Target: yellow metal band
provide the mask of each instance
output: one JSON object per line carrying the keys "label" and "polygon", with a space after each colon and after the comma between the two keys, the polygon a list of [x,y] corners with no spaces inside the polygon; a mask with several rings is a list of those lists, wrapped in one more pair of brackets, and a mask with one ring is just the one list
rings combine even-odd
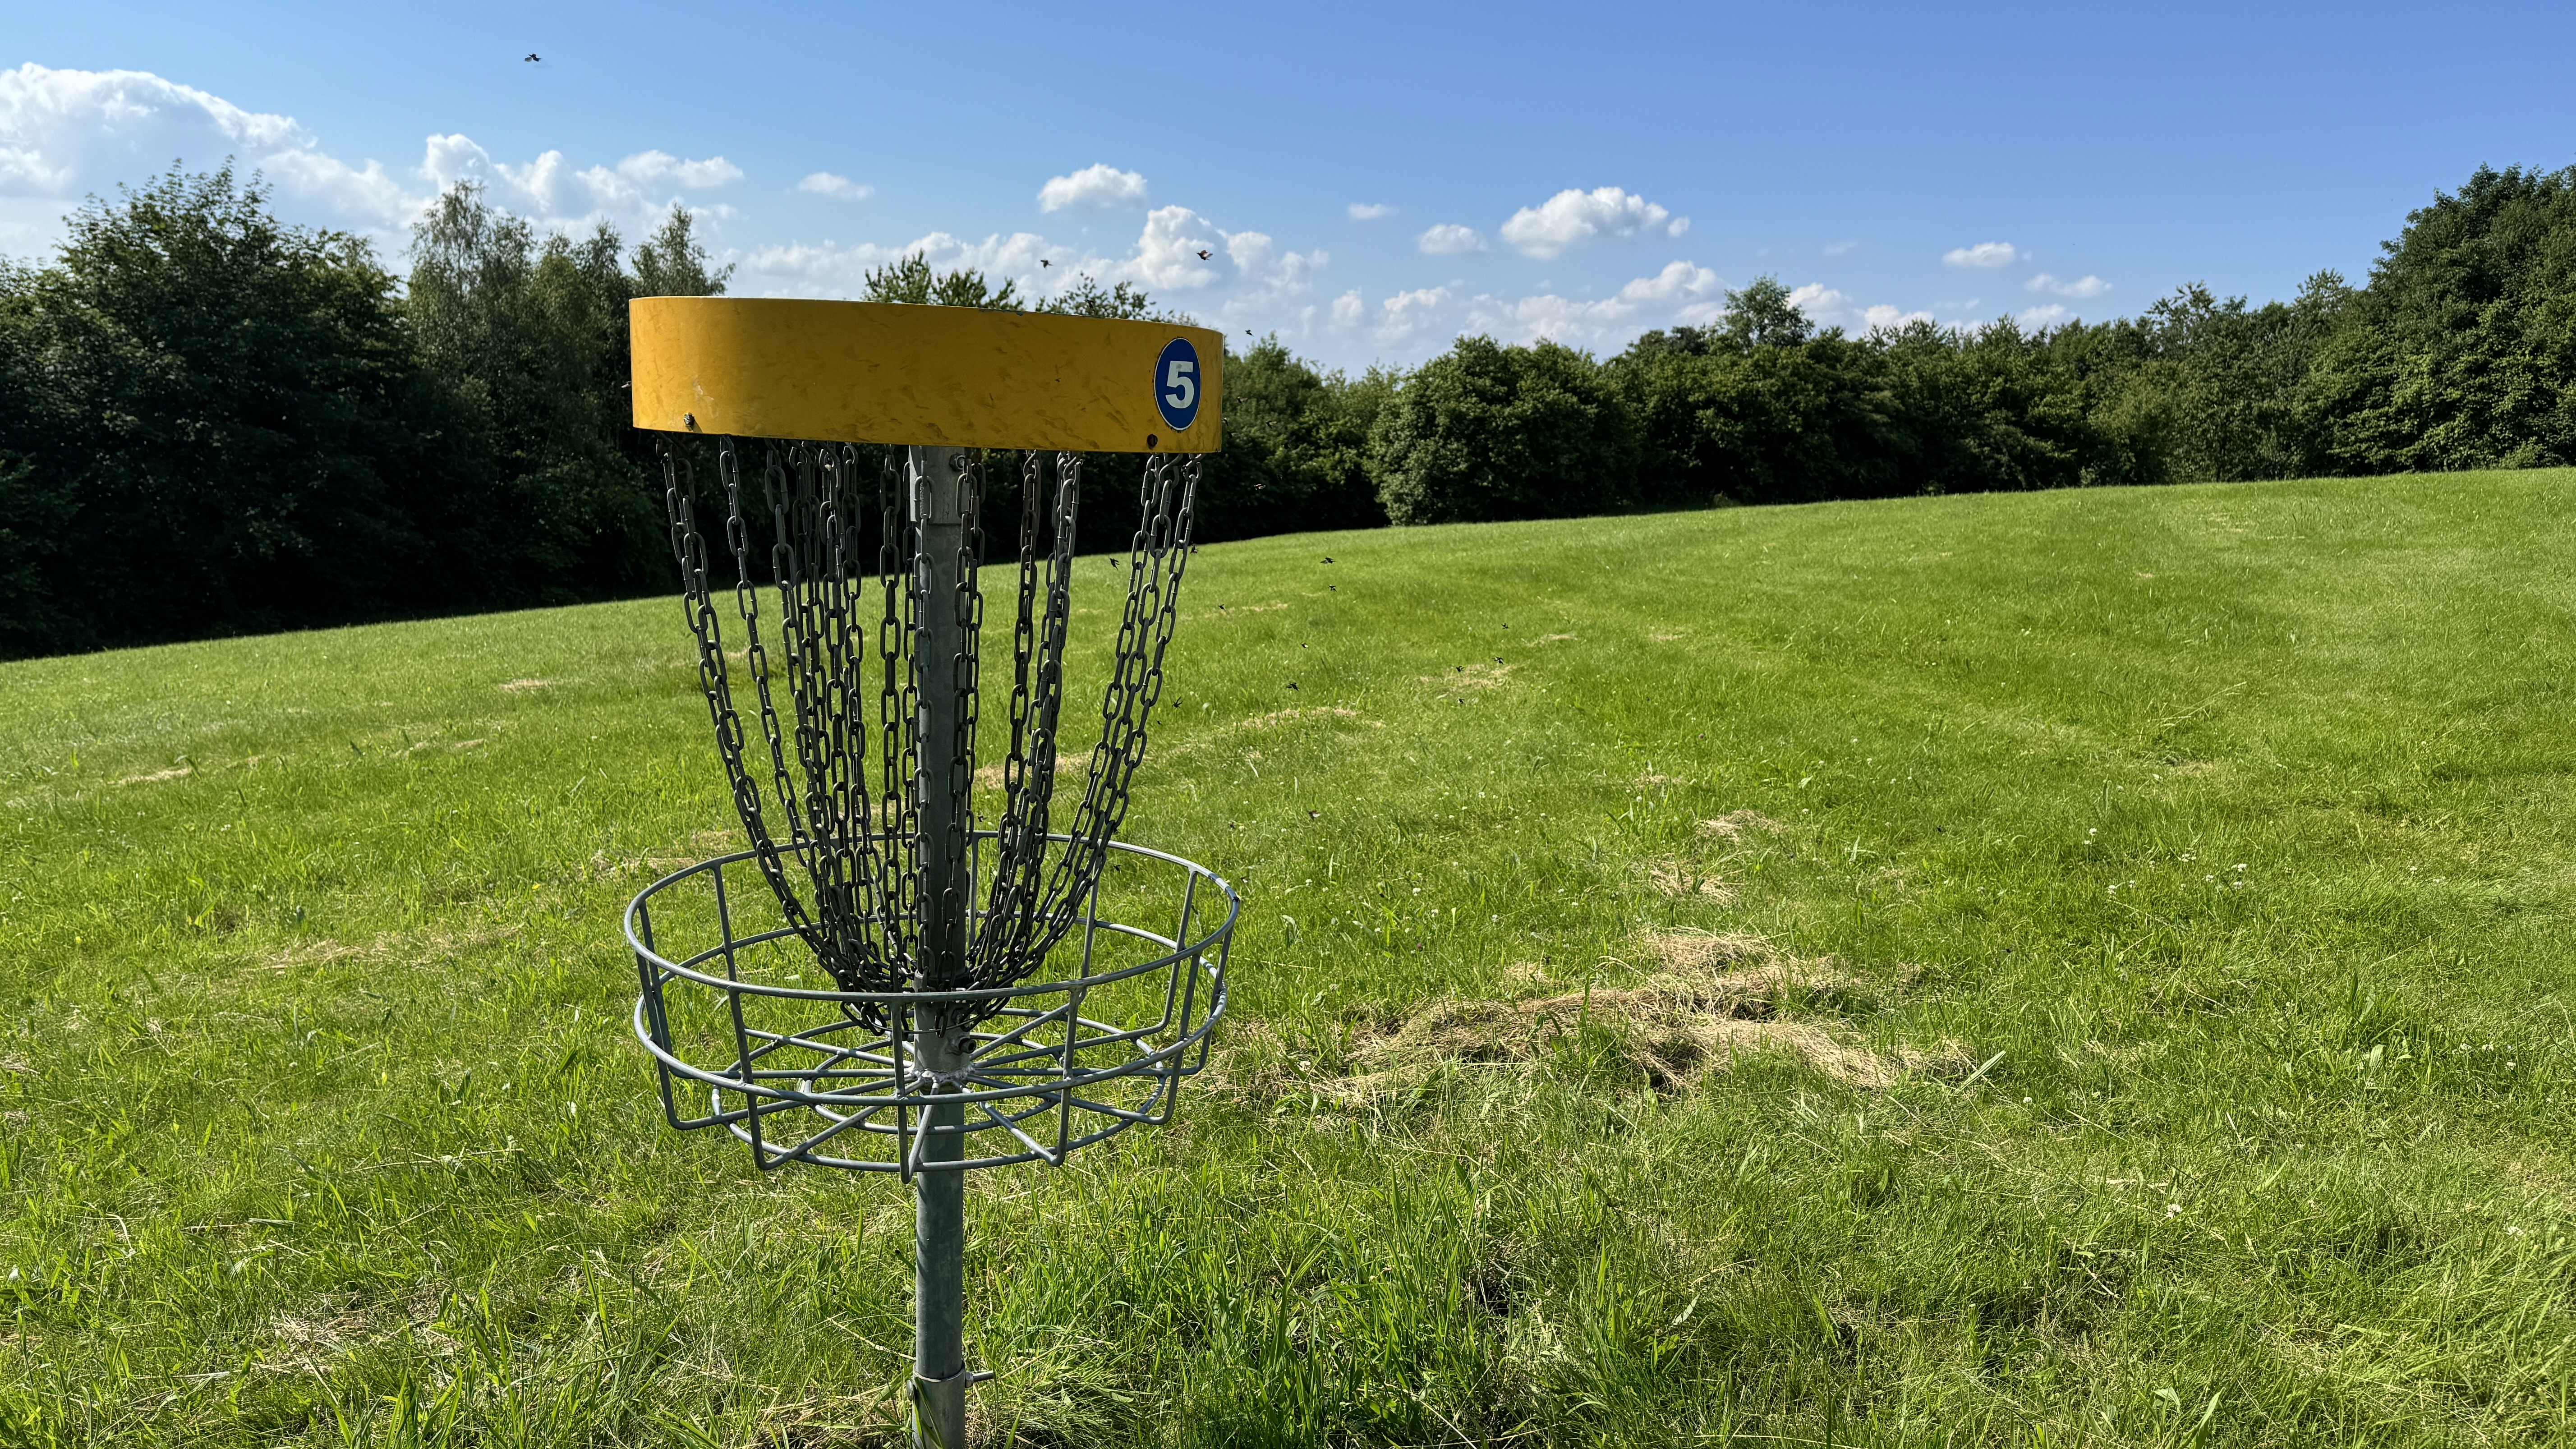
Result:
{"label": "yellow metal band", "polygon": [[1214,452],[1220,445],[1223,339],[1214,330],[1157,323],[919,305],[809,300],[659,297],[631,302],[634,426],[648,430],[838,441],[1096,452]]}

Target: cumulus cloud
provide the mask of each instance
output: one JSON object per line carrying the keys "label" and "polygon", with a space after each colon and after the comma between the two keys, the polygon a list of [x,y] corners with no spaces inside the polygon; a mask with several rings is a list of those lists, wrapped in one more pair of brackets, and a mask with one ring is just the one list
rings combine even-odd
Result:
{"label": "cumulus cloud", "polygon": [[1714,271],[1685,260],[1672,262],[1653,275],[1633,279],[1607,298],[1570,298],[1550,292],[1516,297],[1480,294],[1466,302],[1466,327],[1517,344],[1543,339],[1573,346],[1600,349],[1618,347],[1648,328],[1675,324],[1708,325],[1722,315],[1723,281]]}
{"label": "cumulus cloud", "polygon": [[1447,256],[1480,253],[1487,250],[1487,242],[1476,229],[1464,225],[1443,223],[1431,226],[1417,237],[1417,248],[1426,255]]}
{"label": "cumulus cloud", "polygon": [[790,243],[757,248],[741,259],[745,270],[760,277],[792,281],[808,292],[854,292],[863,286],[866,272],[918,253],[938,270],[973,269],[996,279],[1040,272],[1039,261],[1046,258],[1070,275],[1087,269],[1096,275],[1108,268],[1101,259],[1052,245],[1034,233],[991,234],[978,241],[942,231],[932,231],[899,246]]}
{"label": "cumulus cloud", "polygon": [[427,208],[444,185],[471,180],[488,186],[495,203],[548,226],[577,227],[607,220],[631,229],[647,225],[672,205],[743,179],[742,169],[720,156],[692,160],[655,149],[636,152],[610,166],[577,167],[557,150],[520,164],[502,162],[463,134],[427,138],[419,166],[399,173],[374,160],[355,165],[332,155],[292,117],[250,111],[207,92],[142,71],[79,71],[28,64],[0,72],[0,245],[29,251],[58,235],[61,218],[78,197],[154,175],[172,162],[203,170],[232,157],[239,172],[264,176],[286,218],[351,228],[390,241]]}
{"label": "cumulus cloud", "polygon": [[745,172],[721,156],[700,160],[686,160],[658,150],[649,150],[631,155],[618,163],[613,173],[622,180],[643,187],[671,186],[688,189],[707,189],[720,187],[743,178]]}
{"label": "cumulus cloud", "polygon": [[1137,172],[1118,170],[1100,162],[1069,175],[1050,178],[1037,194],[1042,211],[1051,212],[1068,209],[1102,210],[1142,205],[1147,197],[1147,180]]}
{"label": "cumulus cloud", "polygon": [[1673,261],[1652,277],[1637,278],[1624,285],[1618,295],[1622,301],[1633,304],[1669,303],[1715,296],[1720,292],[1722,281],[1714,271],[1687,261]]}
{"label": "cumulus cloud", "polygon": [[851,178],[824,171],[818,171],[809,174],[800,181],[796,189],[801,192],[843,201],[857,201],[866,199],[873,194],[873,186],[855,182]]}
{"label": "cumulus cloud", "polygon": [[1883,329],[1900,328],[1914,323],[1936,321],[1934,314],[1927,310],[1907,309],[1883,303],[1865,305],[1846,293],[1819,283],[1810,283],[1792,289],[1788,300],[1819,327],[1840,327],[1853,334]]}
{"label": "cumulus cloud", "polygon": [[2082,299],[2098,297],[2110,291],[2110,284],[2096,275],[2089,274],[2071,281],[2062,280],[2045,272],[2031,278],[2025,285],[2028,291]]}
{"label": "cumulus cloud", "polygon": [[1348,205],[1347,210],[1350,219],[1358,221],[1367,221],[1379,219],[1395,213],[1396,208],[1390,204],[1353,202]]}
{"label": "cumulus cloud", "polygon": [[1438,327],[1447,310],[1451,295],[1445,287],[1404,291],[1384,300],[1375,334],[1382,343],[1401,344],[1430,333]]}
{"label": "cumulus cloud", "polygon": [[1789,304],[1804,313],[1812,320],[1822,323],[1852,307],[1852,299],[1842,292],[1819,283],[1811,283],[1792,288],[1788,298]]}
{"label": "cumulus cloud", "polygon": [[898,245],[795,242],[756,249],[743,258],[744,285],[804,294],[849,295],[861,291],[868,271],[919,253],[935,270],[978,269],[995,285],[1006,279],[1018,282],[1024,296],[1042,299],[1085,278],[1103,284],[1130,281],[1159,296],[1206,291],[1231,282],[1212,305],[1228,321],[1274,321],[1309,293],[1330,258],[1323,250],[1293,251],[1259,230],[1225,232],[1186,207],[1166,206],[1148,214],[1132,251],[1116,257],[1031,232],[995,233],[977,240],[935,230]]}
{"label": "cumulus cloud", "polygon": [[0,73],[0,197],[37,205],[9,209],[54,217],[80,196],[160,170],[174,158],[205,168],[233,155],[242,170],[263,173],[283,197],[306,203],[337,223],[390,228],[415,216],[432,198],[404,184],[377,161],[355,167],[322,151],[316,139],[290,116],[248,111],[212,94],[147,72],[54,69],[30,63]]}
{"label": "cumulus cloud", "polygon": [[1358,326],[1363,319],[1365,308],[1362,293],[1357,289],[1351,289],[1335,298],[1330,309],[1331,322],[1335,329],[1347,331]]}
{"label": "cumulus cloud", "polygon": [[1284,303],[1307,294],[1317,273],[1329,262],[1328,254],[1320,250],[1301,252],[1281,249],[1269,235],[1255,231],[1225,233],[1226,254],[1236,266],[1241,284],[1222,309],[1229,321],[1266,316]]}
{"label": "cumulus cloud", "polygon": [[1631,238],[1658,229],[1675,238],[1688,229],[1688,218],[1673,218],[1666,208],[1617,187],[1602,187],[1589,192],[1573,189],[1563,190],[1537,207],[1517,210],[1499,229],[1504,240],[1526,256],[1550,261],[1573,247],[1600,238]]}
{"label": "cumulus cloud", "polygon": [[2020,259],[2020,254],[2012,243],[1999,241],[1988,241],[1966,247],[1954,248],[1943,255],[1945,264],[1955,267],[1986,269],[1999,268],[2011,265]]}
{"label": "cumulus cloud", "polygon": [[1216,280],[1218,273],[1209,263],[1224,243],[1223,235],[1188,208],[1176,205],[1158,208],[1148,214],[1136,251],[1123,269],[1148,288],[1188,290],[1203,287]]}
{"label": "cumulus cloud", "polygon": [[2019,313],[2017,319],[2025,329],[2038,330],[2053,326],[2068,319],[2069,309],[2062,304],[2052,303],[2028,308]]}
{"label": "cumulus cloud", "polygon": [[605,221],[641,226],[685,201],[683,193],[721,188],[743,178],[743,170],[721,156],[691,161],[657,150],[634,153],[610,167],[597,165],[575,170],[560,150],[550,150],[519,166],[499,160],[466,135],[451,134],[430,136],[419,173],[438,191],[460,182],[478,183],[503,208],[558,226],[585,226]]}

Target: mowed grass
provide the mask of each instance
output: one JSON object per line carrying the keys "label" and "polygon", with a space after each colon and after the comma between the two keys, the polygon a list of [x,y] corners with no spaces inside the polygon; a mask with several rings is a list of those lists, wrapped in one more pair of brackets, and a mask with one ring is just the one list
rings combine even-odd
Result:
{"label": "mowed grass", "polygon": [[[2575,743],[2576,473],[2529,473],[1941,499],[1261,540],[1197,554],[1129,838],[1209,862],[1245,895],[1224,1043],[1170,1129],[972,1184],[969,1323],[979,1434],[1030,1444],[2521,1444],[2572,1440]],[[634,981],[618,918],[635,889],[733,836],[677,604],[658,601],[136,651],[0,666],[0,1441],[12,1444],[822,1444],[889,1440],[909,1343],[910,1202],[898,1183],[801,1170],[763,1178],[731,1140],[668,1133],[628,1020]],[[1120,575],[1094,558],[1076,579],[1093,669]],[[1692,978],[1693,952],[1769,980]]]}

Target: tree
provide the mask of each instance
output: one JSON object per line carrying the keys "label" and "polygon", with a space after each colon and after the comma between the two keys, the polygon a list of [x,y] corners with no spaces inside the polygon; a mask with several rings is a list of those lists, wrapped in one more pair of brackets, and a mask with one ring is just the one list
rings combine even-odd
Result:
{"label": "tree", "polygon": [[[431,501],[433,530],[449,539],[457,591],[482,606],[526,606],[644,592],[669,582],[661,489],[644,464],[623,388],[628,372],[626,307],[637,286],[624,270],[620,240],[604,223],[578,242],[556,234],[539,241],[531,224],[489,206],[477,185],[451,187],[414,231],[408,307],[424,362],[450,385],[466,421],[459,443],[474,462]],[[652,245],[660,277],[718,286],[681,227],[667,223]]]}
{"label": "tree", "polygon": [[631,292],[636,297],[722,295],[735,268],[731,263],[711,271],[707,252],[694,238],[694,218],[686,208],[675,204],[661,225],[635,251]]}
{"label": "tree", "polygon": [[923,253],[915,252],[883,267],[872,268],[863,276],[866,301],[970,307],[991,310],[1020,311],[1025,309],[1017,294],[1016,280],[1005,279],[997,290],[989,285],[982,271],[962,268],[943,273],[934,272]]}
{"label": "tree", "polygon": [[1387,521],[1366,466],[1368,434],[1389,387],[1386,374],[1373,371],[1356,384],[1338,373],[1324,374],[1290,353],[1273,335],[1241,354],[1229,353],[1224,366],[1223,450],[1205,464],[1200,492],[1198,537],[1210,542],[1288,532],[1381,526]]}
{"label": "tree", "polygon": [[1631,501],[1638,453],[1631,417],[1592,357],[1552,342],[1508,348],[1487,337],[1468,337],[1406,379],[1386,404],[1372,431],[1369,457],[1388,516],[1399,524],[1568,516],[1607,511]]}
{"label": "tree", "polygon": [[154,183],[81,208],[54,265],[1,278],[0,341],[8,417],[0,420],[0,488],[12,531],[41,534],[33,566],[11,570],[9,650],[70,649],[291,627],[412,611],[439,594],[426,541],[404,505],[441,467],[441,397],[419,364],[392,283],[360,238],[278,224],[259,181],[238,184],[229,166],[196,176],[174,168]]}
{"label": "tree", "polygon": [[2576,167],[2549,173],[2481,168],[2456,195],[2437,193],[2434,203],[2411,213],[2399,237],[2385,244],[2366,286],[2346,299],[2348,314],[2321,349],[2300,401],[2334,466],[2353,473],[2576,464]]}
{"label": "tree", "polygon": [[1759,276],[1745,288],[1725,293],[1725,313],[1713,339],[1728,350],[1744,355],[1759,347],[1791,347],[1806,343],[1816,332],[1811,320],[1792,302],[1792,292],[1774,276]]}

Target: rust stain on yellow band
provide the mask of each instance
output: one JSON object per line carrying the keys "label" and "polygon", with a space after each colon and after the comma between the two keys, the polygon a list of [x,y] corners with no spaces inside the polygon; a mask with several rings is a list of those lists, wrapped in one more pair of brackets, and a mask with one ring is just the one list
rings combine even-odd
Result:
{"label": "rust stain on yellow band", "polygon": [[[662,297],[631,302],[633,423],[647,430],[839,441],[1095,452],[1214,452],[1220,444],[1223,338],[1213,330],[1159,323],[901,304],[809,300]],[[1172,429],[1157,404],[1157,362],[1174,339],[1187,339],[1198,355],[1196,409],[1188,428]]]}

